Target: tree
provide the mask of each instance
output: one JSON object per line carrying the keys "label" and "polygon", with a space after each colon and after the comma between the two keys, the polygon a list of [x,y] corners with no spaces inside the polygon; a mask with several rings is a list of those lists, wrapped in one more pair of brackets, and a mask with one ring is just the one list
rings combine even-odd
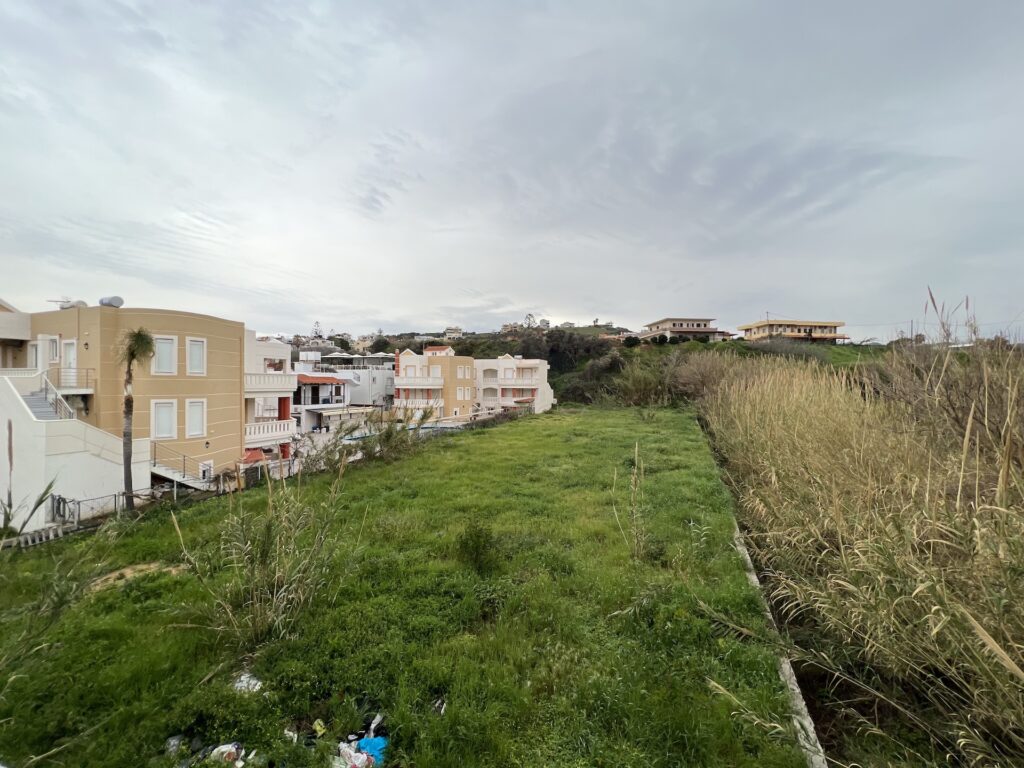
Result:
{"label": "tree", "polygon": [[640,345],[641,341],[637,336],[630,335],[624,338],[623,342],[624,346],[628,348],[632,348],[636,347]]}
{"label": "tree", "polygon": [[333,345],[344,351],[351,351],[351,345],[350,340],[340,335],[334,335],[328,338]]}
{"label": "tree", "polygon": [[668,338],[665,334],[661,334],[653,338],[653,341],[655,344],[662,345],[666,344],[668,342]]}
{"label": "tree", "polygon": [[524,319],[523,326],[527,329],[533,328],[536,324],[536,317],[531,313],[527,313]]}
{"label": "tree", "polygon": [[311,333],[311,338],[323,338],[323,333],[321,324],[319,321],[315,321]]}
{"label": "tree", "polygon": [[370,346],[369,351],[372,353],[379,353],[388,351],[391,345],[388,339],[383,336],[377,336]]}
{"label": "tree", "polygon": [[124,486],[126,509],[130,511],[134,509],[134,503],[132,469],[132,448],[134,407],[133,384],[133,366],[152,357],[155,352],[155,341],[149,331],[141,327],[134,330],[127,330],[121,338],[118,350],[118,361],[125,365],[123,411],[123,458]]}
{"label": "tree", "polygon": [[670,344],[679,344],[681,339],[677,336],[674,335],[669,337],[668,342]]}

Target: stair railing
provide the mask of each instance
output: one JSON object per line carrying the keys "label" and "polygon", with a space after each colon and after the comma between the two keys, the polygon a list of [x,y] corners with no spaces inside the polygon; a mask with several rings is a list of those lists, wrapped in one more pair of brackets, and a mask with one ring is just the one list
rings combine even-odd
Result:
{"label": "stair railing", "polygon": [[151,466],[159,465],[180,472],[182,476],[197,480],[211,480],[211,477],[204,476],[204,466],[195,459],[171,448],[161,441],[151,441]]}
{"label": "stair railing", "polygon": [[77,419],[77,412],[71,407],[63,397],[60,392],[51,382],[46,373],[40,372],[40,379],[42,392],[46,400],[50,403],[59,419]]}

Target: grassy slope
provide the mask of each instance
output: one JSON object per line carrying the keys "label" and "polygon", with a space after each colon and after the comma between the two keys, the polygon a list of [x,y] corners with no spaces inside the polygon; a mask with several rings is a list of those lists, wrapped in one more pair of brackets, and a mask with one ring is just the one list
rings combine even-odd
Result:
{"label": "grassy slope", "polygon": [[[437,439],[409,459],[350,468],[336,511],[336,603],[312,609],[294,638],[262,648],[251,663],[270,694],[240,697],[226,683],[243,663],[203,630],[174,627],[192,615],[182,607],[205,600],[191,575],[152,574],[89,597],[77,596],[43,635],[49,644],[24,664],[0,711],[0,756],[14,764],[98,723],[102,726],[54,757],[67,765],[141,765],[158,752],[165,737],[184,729],[210,740],[232,737],[270,748],[284,724],[323,718],[336,735],[358,726],[364,709],[381,707],[388,712],[394,765],[801,766],[800,754],[729,715],[734,705],[709,693],[705,678],[714,678],[765,717],[783,719],[785,701],[770,650],[710,623],[698,599],[742,626],[762,627],[760,608],[731,547],[732,505],[697,425],[690,414],[660,410],[651,421],[625,409],[564,411],[485,430]],[[133,562],[179,559],[176,539],[166,519],[155,519],[5,561],[0,606],[7,611],[0,633],[4,646],[29,619],[10,614],[36,597],[54,558],[103,572]],[[609,507],[612,472],[618,470],[621,507],[635,440],[647,464],[648,527],[666,546],[664,564],[632,564]],[[487,521],[500,544],[500,566],[484,578],[458,560],[455,541],[470,519]],[[211,546],[228,503],[215,499],[179,515],[190,546]],[[430,703],[443,694],[448,704],[444,717],[433,714]],[[324,494],[328,480],[306,481],[309,494]],[[244,495],[245,504],[266,503],[262,491]],[[352,544],[365,516],[361,545]]]}

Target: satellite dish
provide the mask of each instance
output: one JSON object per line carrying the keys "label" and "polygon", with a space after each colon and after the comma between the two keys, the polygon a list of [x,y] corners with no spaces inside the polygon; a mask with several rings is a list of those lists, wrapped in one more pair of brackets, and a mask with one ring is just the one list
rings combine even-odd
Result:
{"label": "satellite dish", "polygon": [[63,299],[59,304],[59,309],[65,309],[86,307],[87,303],[81,300],[77,300]]}
{"label": "satellite dish", "polygon": [[102,306],[117,308],[123,307],[124,302],[123,298],[119,296],[109,296],[100,298],[99,303]]}

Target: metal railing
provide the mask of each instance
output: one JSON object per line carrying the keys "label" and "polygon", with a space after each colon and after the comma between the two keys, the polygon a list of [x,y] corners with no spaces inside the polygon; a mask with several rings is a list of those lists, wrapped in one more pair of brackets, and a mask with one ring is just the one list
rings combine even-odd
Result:
{"label": "metal railing", "polygon": [[444,377],[401,375],[396,375],[395,380],[395,386],[408,387],[441,387],[444,383]]}
{"label": "metal railing", "polygon": [[67,402],[45,373],[40,373],[41,391],[46,400],[50,403],[59,419],[76,419],[77,415],[75,411]]}
{"label": "metal railing", "polygon": [[185,477],[197,480],[212,480],[212,473],[209,468],[197,460],[171,448],[161,441],[151,441],[151,463],[153,467],[159,466],[179,472]]}
{"label": "metal railing", "polygon": [[95,387],[96,379],[95,368],[68,368],[54,367],[49,368],[46,375],[55,386],[60,389],[91,389]]}

